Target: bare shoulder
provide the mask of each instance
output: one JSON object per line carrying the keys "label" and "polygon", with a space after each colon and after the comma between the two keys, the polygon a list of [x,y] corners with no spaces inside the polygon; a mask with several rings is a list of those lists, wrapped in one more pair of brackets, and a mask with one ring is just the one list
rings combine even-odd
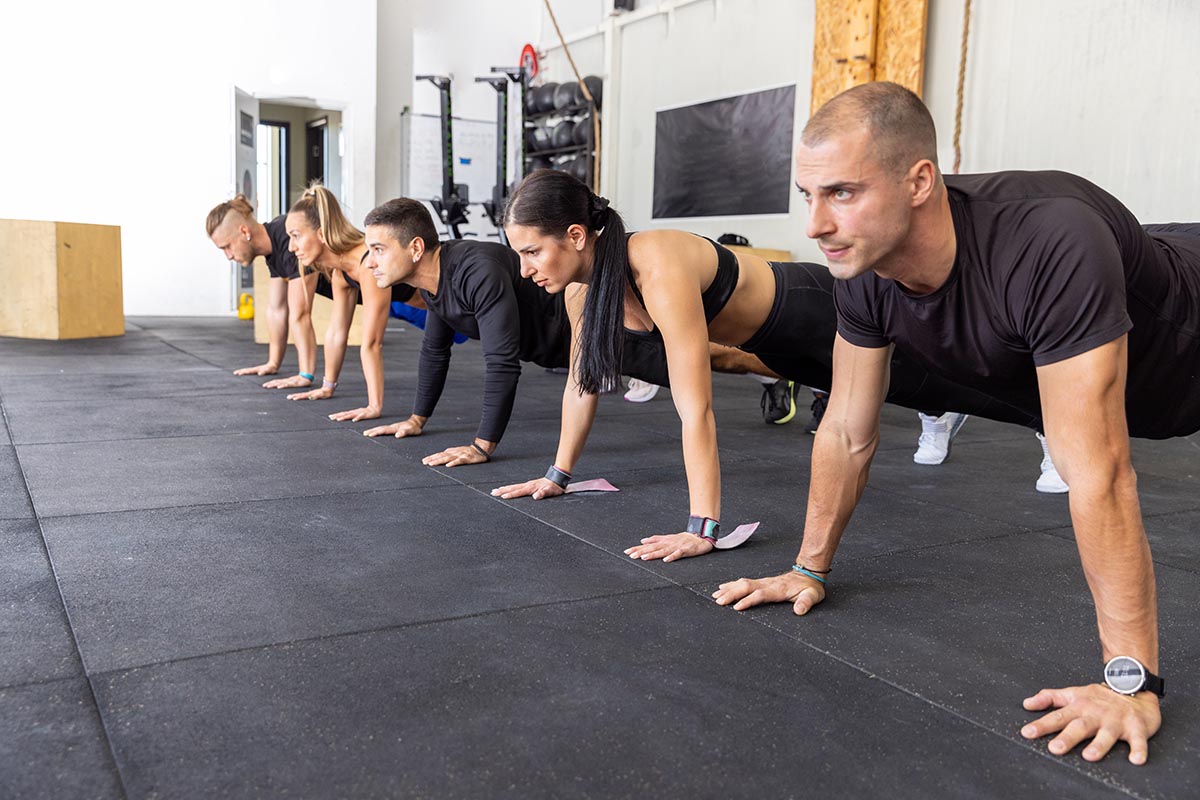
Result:
{"label": "bare shoulder", "polygon": [[636,270],[637,266],[648,264],[661,265],[672,262],[688,261],[701,246],[712,249],[702,238],[684,231],[669,229],[641,231],[635,234],[629,239],[628,250],[630,263]]}

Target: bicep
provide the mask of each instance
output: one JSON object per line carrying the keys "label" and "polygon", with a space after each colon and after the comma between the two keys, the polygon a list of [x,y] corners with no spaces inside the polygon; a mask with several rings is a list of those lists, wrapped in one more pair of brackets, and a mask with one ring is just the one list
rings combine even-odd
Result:
{"label": "bicep", "polygon": [[1069,484],[1073,481],[1071,474],[1081,465],[1121,465],[1129,461],[1129,441],[1125,410],[1125,390],[1127,362],[1127,335],[1073,357],[1038,367],[1037,372],[1046,436],[1054,451],[1053,458]]}
{"label": "bicep", "polygon": [[712,387],[708,331],[699,290],[686,285],[681,286],[663,285],[648,287],[644,294],[646,308],[664,341],[672,395],[681,414],[688,406],[711,405]]}
{"label": "bicep", "polygon": [[361,285],[363,304],[363,330],[372,334],[377,340],[382,338],[390,311],[391,293],[390,288],[379,288],[371,279]]}

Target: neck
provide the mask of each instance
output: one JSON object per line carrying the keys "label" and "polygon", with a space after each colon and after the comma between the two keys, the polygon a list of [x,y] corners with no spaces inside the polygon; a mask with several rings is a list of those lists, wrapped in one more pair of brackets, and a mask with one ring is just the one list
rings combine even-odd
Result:
{"label": "neck", "polygon": [[265,257],[271,255],[273,251],[273,245],[270,236],[265,227],[260,223],[256,223],[251,232],[251,246],[254,252],[255,257]]}
{"label": "neck", "polygon": [[598,236],[589,236],[586,241],[583,249],[580,253],[582,267],[579,275],[575,281],[585,285],[590,284],[594,271],[595,265]]}
{"label": "neck", "polygon": [[366,249],[365,244],[360,244],[343,254],[335,254],[326,246],[321,255],[317,260],[317,264],[322,267],[337,269],[353,276],[358,269],[362,256]]}
{"label": "neck", "polygon": [[415,264],[413,272],[401,281],[406,284],[435,295],[440,283],[440,257],[442,249],[440,245],[432,253],[426,252],[419,262]]}
{"label": "neck", "polygon": [[943,187],[938,198],[914,216],[908,236],[900,247],[874,270],[881,276],[892,279],[914,294],[928,294],[937,290],[948,280],[955,261],[957,244],[947,193]]}

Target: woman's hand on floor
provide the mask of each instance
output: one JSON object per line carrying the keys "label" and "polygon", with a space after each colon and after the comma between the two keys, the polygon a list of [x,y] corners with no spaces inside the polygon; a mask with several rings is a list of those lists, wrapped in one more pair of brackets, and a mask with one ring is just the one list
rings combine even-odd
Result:
{"label": "woman's hand on floor", "polygon": [[714,549],[713,543],[709,540],[688,532],[674,534],[650,536],[642,539],[640,545],[626,549],[624,553],[634,559],[649,560],[661,559],[666,563],[677,559],[702,555]]}

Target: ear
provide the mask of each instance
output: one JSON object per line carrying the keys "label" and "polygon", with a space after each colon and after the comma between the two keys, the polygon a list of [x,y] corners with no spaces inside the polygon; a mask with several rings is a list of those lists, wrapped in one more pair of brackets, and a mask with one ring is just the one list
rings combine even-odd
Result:
{"label": "ear", "polygon": [[916,208],[926,203],[933,194],[938,182],[938,170],[930,160],[924,159],[915,164],[909,171],[907,178],[911,188],[911,205]]}
{"label": "ear", "polygon": [[414,264],[419,263],[425,251],[425,244],[423,239],[418,236],[414,236],[410,243],[409,247],[410,257]]}
{"label": "ear", "polygon": [[566,237],[567,241],[578,251],[582,251],[586,244],[588,232],[586,228],[579,224],[573,224],[567,228]]}

